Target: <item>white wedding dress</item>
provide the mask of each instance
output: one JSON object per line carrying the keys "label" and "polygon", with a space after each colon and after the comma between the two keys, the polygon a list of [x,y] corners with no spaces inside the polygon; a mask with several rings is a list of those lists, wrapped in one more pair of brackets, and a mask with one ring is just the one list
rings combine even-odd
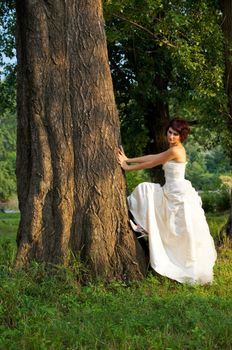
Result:
{"label": "white wedding dress", "polygon": [[135,222],[145,230],[148,234],[151,267],[157,272],[162,275],[183,283],[198,283],[202,284],[212,282],[213,278],[213,267],[217,256],[213,240],[210,234],[203,209],[201,205],[201,199],[189,181],[184,178],[186,163],[179,163],[175,161],[169,161],[163,165],[165,176],[165,184],[162,188],[159,184],[145,182],[138,185],[128,198],[129,208],[134,218]]}

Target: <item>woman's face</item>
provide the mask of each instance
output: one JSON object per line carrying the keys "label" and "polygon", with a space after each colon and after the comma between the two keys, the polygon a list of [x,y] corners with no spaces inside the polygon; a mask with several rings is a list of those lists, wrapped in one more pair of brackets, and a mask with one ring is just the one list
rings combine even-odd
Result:
{"label": "woman's face", "polygon": [[167,132],[167,139],[170,146],[175,146],[181,143],[180,136],[180,134],[171,127],[170,126]]}

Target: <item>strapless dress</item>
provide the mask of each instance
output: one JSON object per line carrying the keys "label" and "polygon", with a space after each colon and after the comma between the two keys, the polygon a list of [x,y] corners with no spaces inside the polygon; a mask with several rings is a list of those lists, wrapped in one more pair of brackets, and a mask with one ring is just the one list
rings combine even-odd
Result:
{"label": "strapless dress", "polygon": [[150,261],[150,265],[157,273],[182,283],[197,283],[204,284],[213,282],[213,268],[217,255],[213,239],[210,233],[209,229],[202,206],[201,198],[191,184],[191,182],[185,179],[185,173],[186,163],[181,163],[174,161],[169,161],[163,165],[165,176],[165,183],[163,187],[158,184],[145,182],[138,185],[128,198],[129,209],[134,217],[135,222],[145,230],[148,234]]}

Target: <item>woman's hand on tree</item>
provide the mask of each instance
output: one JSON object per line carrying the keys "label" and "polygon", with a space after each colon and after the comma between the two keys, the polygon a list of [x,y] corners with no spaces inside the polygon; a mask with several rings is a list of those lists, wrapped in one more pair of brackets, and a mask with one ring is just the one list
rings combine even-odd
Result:
{"label": "woman's hand on tree", "polygon": [[128,170],[128,166],[129,167],[127,163],[128,158],[127,157],[124,152],[122,148],[119,148],[118,151],[117,159],[119,164],[121,165],[122,169],[127,170]]}

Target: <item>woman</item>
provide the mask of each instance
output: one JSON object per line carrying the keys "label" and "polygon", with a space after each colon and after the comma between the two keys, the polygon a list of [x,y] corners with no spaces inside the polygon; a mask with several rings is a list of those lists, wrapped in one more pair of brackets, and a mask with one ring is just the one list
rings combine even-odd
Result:
{"label": "woman", "polygon": [[129,208],[137,225],[148,233],[150,257],[150,263],[153,269],[160,274],[182,283],[209,283],[213,281],[213,268],[216,258],[216,252],[213,240],[210,234],[209,230],[201,204],[201,200],[197,193],[189,181],[184,179],[186,163],[186,153],[182,143],[188,136],[190,129],[187,122],[180,118],[175,118],[170,123],[167,129],[167,140],[169,144],[169,148],[165,152],[134,158],[127,158],[123,151],[119,149],[118,160],[122,168],[127,171],[132,170],[148,169],[156,166],[162,164],[165,174],[165,184],[162,188],[159,184],[149,183],[143,183],[137,186],[133,192],[128,198]]}

